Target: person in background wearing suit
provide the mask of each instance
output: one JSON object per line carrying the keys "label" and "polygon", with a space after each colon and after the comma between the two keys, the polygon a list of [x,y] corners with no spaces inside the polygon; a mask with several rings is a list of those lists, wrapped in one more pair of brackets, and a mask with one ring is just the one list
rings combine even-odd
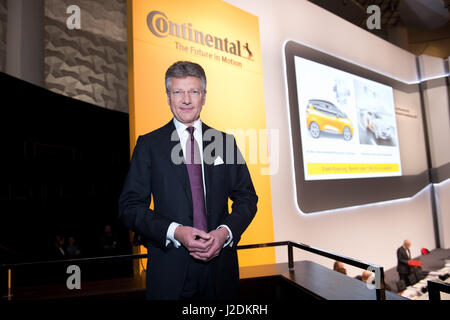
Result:
{"label": "person in background wearing suit", "polygon": [[335,261],[333,266],[333,270],[346,275],[347,273],[347,272],[346,268],[345,268],[343,263],[339,261]]}
{"label": "person in background wearing suit", "polygon": [[[148,249],[147,280],[147,299],[195,300],[214,299],[232,299],[238,296],[239,272],[236,246],[241,236],[256,214],[258,199],[246,164],[232,136],[211,128],[201,121],[200,116],[206,97],[206,76],[202,67],[196,63],[180,61],[173,64],[166,72],[165,80],[168,103],[174,118],[162,127],[138,138],[119,202],[119,217],[126,226],[142,237]],[[228,200],[232,200],[231,214],[228,208]],[[152,195],[154,209],[149,209]]]}
{"label": "person in background wearing suit", "polygon": [[55,240],[53,244],[52,256],[50,257],[53,259],[65,259],[67,255],[65,244],[65,239],[63,235],[58,234],[55,236]]}
{"label": "person in background wearing suit", "polygon": [[399,274],[400,280],[404,281],[406,286],[410,286],[410,282],[408,277],[411,271],[411,268],[408,263],[411,258],[410,248],[411,244],[411,240],[404,240],[404,242],[402,246],[397,250],[397,258],[398,262],[397,267],[397,271]]}

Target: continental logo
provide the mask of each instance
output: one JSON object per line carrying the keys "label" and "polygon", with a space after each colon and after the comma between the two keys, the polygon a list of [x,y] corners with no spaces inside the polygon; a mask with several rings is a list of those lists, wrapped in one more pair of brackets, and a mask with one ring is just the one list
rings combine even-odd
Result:
{"label": "continental logo", "polygon": [[151,11],[147,17],[147,23],[150,30],[156,37],[163,38],[170,36],[180,38],[208,47],[251,60],[253,60],[253,54],[249,47],[248,42],[242,45],[240,40],[231,41],[227,38],[223,38],[212,35],[206,32],[200,31],[193,28],[192,23],[179,23],[169,20],[164,12],[158,11]]}

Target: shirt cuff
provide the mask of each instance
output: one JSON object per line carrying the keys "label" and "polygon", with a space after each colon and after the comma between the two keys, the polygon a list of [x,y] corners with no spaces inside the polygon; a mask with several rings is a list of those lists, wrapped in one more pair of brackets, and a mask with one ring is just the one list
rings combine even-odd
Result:
{"label": "shirt cuff", "polygon": [[172,242],[175,248],[177,248],[181,246],[180,242],[175,239],[174,236],[175,229],[179,226],[181,226],[182,225],[175,222],[172,222],[169,226],[167,231],[166,238],[166,247]]}
{"label": "shirt cuff", "polygon": [[233,241],[232,243],[233,237],[233,236],[230,228],[226,225],[221,225],[216,229],[222,228],[220,227],[225,227],[228,231],[229,232],[229,236],[225,242],[223,246],[223,247],[227,247],[225,246],[230,245],[231,248],[233,245]]}

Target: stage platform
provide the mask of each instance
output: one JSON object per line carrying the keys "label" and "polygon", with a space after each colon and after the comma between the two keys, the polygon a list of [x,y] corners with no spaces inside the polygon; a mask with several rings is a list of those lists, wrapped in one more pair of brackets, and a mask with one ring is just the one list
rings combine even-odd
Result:
{"label": "stage platform", "polygon": [[[240,268],[241,287],[245,296],[245,290],[249,290],[250,285],[245,283],[255,282],[260,281],[260,285],[255,285],[259,289],[259,294],[263,293],[265,289],[260,286],[271,279],[277,278],[280,279],[274,282],[283,283],[285,288],[288,286],[294,287],[298,290],[289,290],[291,293],[297,291],[296,294],[311,297],[309,298],[324,300],[376,300],[376,294],[375,289],[369,289],[366,283],[337,272],[310,261],[296,261],[294,264],[294,271],[289,271],[288,263],[283,263]],[[386,291],[386,300],[407,300],[407,299],[389,291]],[[284,295],[283,299],[288,299],[292,297]]]}
{"label": "stage platform", "polygon": [[[289,271],[288,263],[284,263],[245,267],[240,267],[241,291],[240,300],[291,300],[300,299],[323,300],[376,300],[376,294],[375,289],[371,289],[363,282],[337,272],[310,261],[295,261],[294,266],[295,271]],[[82,281],[80,290],[68,290],[65,284],[57,284],[14,288],[12,300],[50,300],[67,299],[71,300],[100,299],[122,299],[126,300],[135,299],[145,299],[145,276],[136,278],[126,278],[92,281]],[[386,300],[405,300],[407,299],[386,290]]]}

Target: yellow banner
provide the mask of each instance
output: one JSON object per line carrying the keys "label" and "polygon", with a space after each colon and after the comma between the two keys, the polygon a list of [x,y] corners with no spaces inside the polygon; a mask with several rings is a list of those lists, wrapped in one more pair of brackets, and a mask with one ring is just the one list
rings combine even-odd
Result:
{"label": "yellow banner", "polygon": [[[266,126],[259,28],[258,18],[251,14],[220,0],[172,0],[168,1],[156,0],[128,0],[128,13],[130,116],[130,143],[133,150],[138,136],[163,126],[172,118],[165,91],[164,75],[168,67],[178,60],[189,60],[200,64],[205,70],[207,78],[207,92],[206,100],[200,119],[210,126],[223,131],[232,130],[265,130]],[[258,211],[255,218],[243,235],[240,244],[272,242],[274,237],[270,183],[270,176],[261,174],[262,170],[267,170],[267,164],[251,163],[246,159],[258,197]],[[271,248],[252,250],[242,250],[238,251],[240,266],[275,263],[275,250]],[[244,153],[242,145],[238,141],[238,145]],[[264,147],[268,149],[267,142]]]}
{"label": "yellow banner", "polygon": [[376,173],[400,172],[399,164],[395,163],[307,163],[307,171],[309,175],[315,175],[338,174],[353,174]]}

